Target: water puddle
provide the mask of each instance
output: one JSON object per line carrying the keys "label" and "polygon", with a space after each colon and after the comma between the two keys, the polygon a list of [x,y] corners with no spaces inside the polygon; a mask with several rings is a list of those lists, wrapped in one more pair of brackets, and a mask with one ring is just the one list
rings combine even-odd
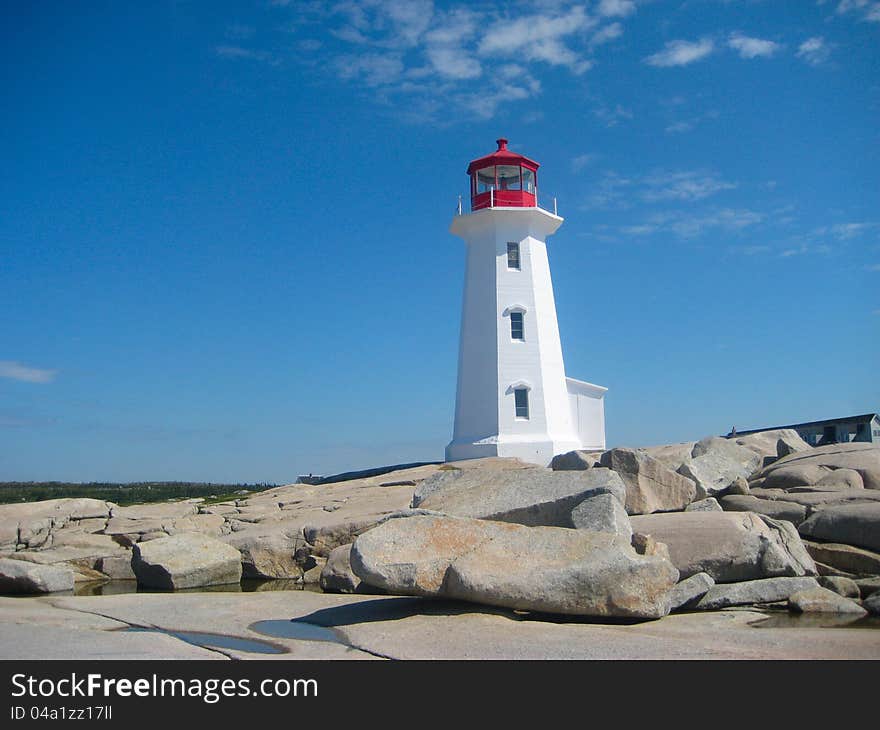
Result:
{"label": "water puddle", "polygon": [[155,628],[139,627],[132,627],[123,630],[129,632],[158,633],[168,635],[194,645],[205,648],[227,649],[244,652],[266,654],[280,654],[287,653],[286,649],[263,641],[210,633],[198,632],[175,631]]}
{"label": "water puddle", "polygon": [[115,580],[104,582],[76,583],[73,594],[77,596],[101,596],[137,593],[193,593],[216,592],[227,593],[277,591],[305,591],[322,592],[318,585],[304,584],[291,579],[271,579],[267,580],[255,579],[244,579],[239,583],[202,587],[172,591],[140,587],[135,580]]}
{"label": "water puddle", "polygon": [[263,635],[277,638],[296,639],[301,640],[331,642],[343,644],[345,643],[337,632],[333,629],[318,625],[295,620],[263,620],[252,624],[247,628]]}

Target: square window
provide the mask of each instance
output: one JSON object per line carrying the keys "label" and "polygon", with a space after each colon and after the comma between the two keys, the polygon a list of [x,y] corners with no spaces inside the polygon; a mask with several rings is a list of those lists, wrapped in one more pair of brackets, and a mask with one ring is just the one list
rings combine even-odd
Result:
{"label": "square window", "polygon": [[529,406],[528,389],[524,388],[518,388],[514,390],[515,402],[515,408],[516,418],[529,419]]}
{"label": "square window", "polygon": [[518,270],[521,268],[520,261],[520,247],[519,243],[513,242],[507,242],[507,265],[509,269],[514,269]]}

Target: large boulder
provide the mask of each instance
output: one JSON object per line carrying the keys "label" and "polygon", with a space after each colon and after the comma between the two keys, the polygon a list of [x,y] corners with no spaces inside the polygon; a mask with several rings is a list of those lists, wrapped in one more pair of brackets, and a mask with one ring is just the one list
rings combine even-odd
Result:
{"label": "large boulder", "polygon": [[803,536],[836,543],[844,543],[861,547],[875,551],[880,551],[880,501],[871,503],[832,505],[818,510],[799,526],[799,531]]}
{"label": "large boulder", "polygon": [[633,533],[629,518],[622,504],[615,496],[606,493],[587,498],[572,510],[571,517],[573,526],[577,529],[616,533],[629,542]]}
{"label": "large boulder", "polygon": [[550,468],[554,470],[572,470],[576,471],[585,470],[596,466],[599,462],[603,452],[599,451],[576,450],[554,456],[550,464]]}
{"label": "large boulder", "polygon": [[41,565],[21,560],[0,558],[0,594],[38,594],[74,590],[74,574],[71,568],[51,565]]}
{"label": "large boulder", "polygon": [[836,469],[823,476],[814,486],[818,488],[853,489],[864,489],[864,481],[860,473],[853,469],[842,468]]}
{"label": "large boulder", "polygon": [[818,587],[798,591],[790,595],[788,599],[788,605],[790,610],[801,613],[813,613],[817,612],[826,613],[851,614],[858,616],[865,616],[868,612],[854,601],[826,588],[817,586]]}
{"label": "large boulder", "polygon": [[793,429],[775,429],[731,438],[738,445],[750,449],[761,456],[764,463],[769,463],[792,453],[812,450],[811,446]]}
{"label": "large boulder", "polygon": [[229,545],[239,551],[243,577],[248,578],[281,579],[299,579],[303,573],[303,567],[295,558],[296,550],[304,545],[304,538],[283,531],[275,532],[265,532],[261,530],[253,530],[234,533],[223,540]]}
{"label": "large boulder", "polygon": [[723,509],[717,500],[713,496],[690,503],[684,510],[688,512],[693,511],[723,511]]}
{"label": "large boulder", "polygon": [[[805,506],[810,514],[813,510],[827,507],[847,504],[880,503],[880,490],[854,489],[837,489],[826,491],[816,491],[819,487],[811,488],[795,488],[788,491],[771,490],[752,490],[756,496],[760,492],[762,497],[767,493],[776,493],[768,498],[799,504]],[[823,486],[823,490],[828,488]]]}
{"label": "large boulder", "polygon": [[880,554],[850,545],[838,543],[820,543],[804,540],[805,547],[815,561],[847,573],[857,575],[880,575]]}
{"label": "large boulder", "polygon": [[773,487],[799,486],[795,481],[800,481],[800,485],[812,485],[827,477],[833,470],[846,469],[858,472],[866,489],[880,489],[880,445],[864,442],[853,442],[842,444],[834,444],[792,454],[781,459],[765,468],[761,474],[767,479],[762,486]]}
{"label": "large boulder", "polygon": [[679,468],[683,463],[691,458],[692,451],[696,442],[686,442],[648,447],[643,447],[639,449],[641,451],[660,462],[669,469],[677,472]]}
{"label": "large boulder", "polygon": [[676,611],[686,609],[694,606],[706,593],[715,583],[714,579],[706,573],[698,573],[683,580],[677,584],[673,590],[671,598],[671,610]]}
{"label": "large boulder", "polygon": [[529,527],[509,523],[435,516],[419,516],[390,520],[357,538],[351,552],[351,567],[364,582],[395,594],[438,596],[522,610],[591,616],[614,616],[634,618],[658,618],[670,612],[670,594],[679,574],[667,560],[659,557],[638,555],[626,540],[611,533],[548,527]]}
{"label": "large boulder", "polygon": [[817,580],[822,587],[848,598],[859,599],[861,594],[858,584],[850,578],[838,576],[820,576]]}
{"label": "large boulder", "polygon": [[204,535],[183,533],[138,544],[133,546],[132,566],[139,584],[148,587],[166,589],[178,589],[238,583],[242,575],[241,555],[237,549],[221,541]]}
{"label": "large boulder", "polygon": [[352,544],[337,547],[332,550],[321,572],[319,582],[323,591],[329,593],[338,593],[351,594],[365,591],[359,590],[362,584],[361,580],[354,573],[351,567],[350,556]]}
{"label": "large boulder", "polygon": [[413,507],[461,517],[516,523],[531,526],[545,526],[574,527],[571,516],[572,510],[585,499],[600,494],[612,494],[622,502],[625,498],[626,489],[618,474],[607,469],[595,468],[585,471],[554,471],[542,468],[531,468],[490,472],[480,471],[450,471],[440,472],[424,481],[414,495]]}
{"label": "large boulder", "polygon": [[786,520],[798,525],[806,519],[807,508],[802,505],[792,502],[763,499],[750,495],[728,495],[721,496],[719,500],[723,510],[734,512],[752,512],[769,516],[776,519]]}
{"label": "large boulder", "polygon": [[776,577],[725,584],[717,584],[711,587],[696,605],[696,609],[707,610],[714,610],[733,606],[772,603],[788,600],[790,596],[798,591],[819,588],[817,581],[811,577]]}
{"label": "large boulder", "polygon": [[326,563],[322,570],[319,582],[323,591],[330,593],[354,593],[361,581],[352,571],[350,561],[351,544],[340,546],[331,550]]}
{"label": "large boulder", "polygon": [[777,576],[816,575],[815,565],[803,546],[794,527],[790,523],[772,520],[749,512],[681,512],[630,517],[634,531],[651,535],[658,541],[667,545],[671,559],[683,578],[705,571],[717,582],[733,582]]}
{"label": "large boulder", "polygon": [[691,458],[679,467],[678,472],[696,483],[698,498],[702,498],[724,494],[740,479],[747,479],[757,472],[763,461],[762,457],[753,451],[725,438],[709,437],[698,442],[694,445]]}
{"label": "large boulder", "polygon": [[684,509],[694,498],[697,490],[692,481],[669,469],[660,462],[642,451],[628,448],[616,448],[603,453],[601,460],[601,466],[612,470],[620,475],[626,488],[625,510],[631,515]]}

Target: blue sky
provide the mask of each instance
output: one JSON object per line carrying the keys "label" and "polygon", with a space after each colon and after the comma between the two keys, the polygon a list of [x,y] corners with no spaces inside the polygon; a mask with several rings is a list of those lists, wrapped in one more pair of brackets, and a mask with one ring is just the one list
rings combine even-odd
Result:
{"label": "blue sky", "polygon": [[542,196],[556,196],[565,222],[549,246],[567,374],[607,386],[608,445],[650,445],[714,433],[880,410],[877,368],[880,336],[880,3],[873,0],[605,0],[586,3],[288,2],[6,3],[0,28],[5,112],[0,125],[0,479],[291,481],[298,475],[441,457],[452,430],[464,249],[447,231],[469,160],[491,152],[497,137],[541,163]]}

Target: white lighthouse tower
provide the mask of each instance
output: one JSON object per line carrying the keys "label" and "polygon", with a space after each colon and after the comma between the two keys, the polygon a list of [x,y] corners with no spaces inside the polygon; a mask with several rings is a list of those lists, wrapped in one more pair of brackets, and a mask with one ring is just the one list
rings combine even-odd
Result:
{"label": "white lighthouse tower", "polygon": [[471,162],[467,170],[471,185],[471,212],[456,215],[449,230],[466,241],[467,253],[458,367],[458,379],[453,439],[446,448],[446,461],[493,456],[512,456],[546,466],[555,455],[575,449],[605,449],[604,387],[566,377],[545,239],[561,226],[563,219],[537,205],[537,162],[508,150],[506,139],[498,139],[496,152]]}

